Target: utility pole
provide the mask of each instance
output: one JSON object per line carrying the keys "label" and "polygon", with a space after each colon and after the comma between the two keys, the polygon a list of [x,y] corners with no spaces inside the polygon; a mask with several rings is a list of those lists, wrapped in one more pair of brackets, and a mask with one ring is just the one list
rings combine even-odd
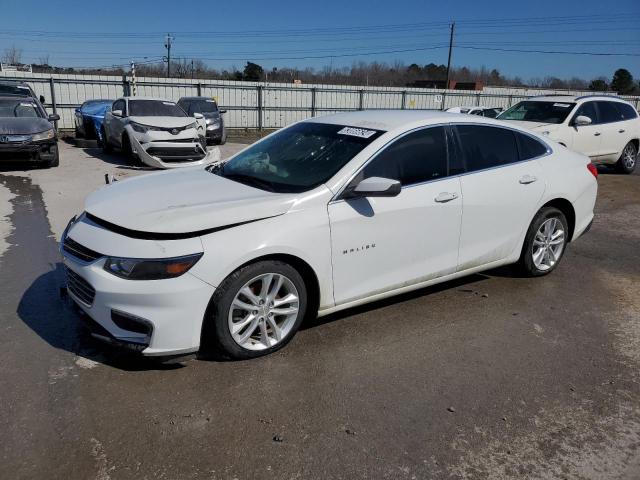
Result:
{"label": "utility pole", "polygon": [[449,89],[451,59],[453,44],[454,31],[455,27],[455,22],[452,22],[450,26],[450,40],[449,45],[448,60],[446,74],[446,82],[445,89]]}
{"label": "utility pole", "polygon": [[171,77],[171,43],[174,38],[168,33],[166,37],[166,40],[165,47],[167,50],[167,77]]}
{"label": "utility pole", "polygon": [[136,79],[135,64],[133,60],[132,59],[131,64],[132,88],[133,94],[132,96],[136,96],[137,90]]}

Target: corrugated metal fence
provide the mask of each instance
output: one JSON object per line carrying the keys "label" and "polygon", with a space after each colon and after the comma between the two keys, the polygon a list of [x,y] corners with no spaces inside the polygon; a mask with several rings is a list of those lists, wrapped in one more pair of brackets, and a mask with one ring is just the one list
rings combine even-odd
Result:
{"label": "corrugated metal fence", "polygon": [[[551,93],[586,94],[590,92],[563,92],[547,90],[530,90],[511,88],[489,87],[482,91],[465,91],[405,88],[275,84],[246,82],[140,78],[136,82],[136,92],[138,96],[154,96],[176,101],[183,96],[204,96],[216,98],[221,108],[228,110],[225,120],[229,128],[258,130],[278,128],[309,117],[344,111],[371,109],[444,109],[455,106],[473,106],[508,107],[530,96]],[[61,116],[58,127],[62,129],[72,129],[74,124],[74,109],[87,99],[112,99],[132,94],[132,80],[128,77],[65,75],[21,74],[12,71],[10,75],[1,75],[0,79],[22,80],[28,82],[37,94],[45,96],[47,108]],[[636,107],[640,106],[640,97],[627,97]]]}

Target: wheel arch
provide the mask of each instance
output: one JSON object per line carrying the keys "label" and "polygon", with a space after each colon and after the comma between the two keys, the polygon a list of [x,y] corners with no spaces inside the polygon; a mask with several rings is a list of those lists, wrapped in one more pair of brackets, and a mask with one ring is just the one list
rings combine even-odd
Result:
{"label": "wheel arch", "polygon": [[568,222],[569,230],[568,241],[572,240],[575,229],[576,215],[575,210],[571,202],[564,198],[556,198],[549,201],[542,205],[538,211],[543,208],[548,207],[552,207],[556,208],[562,212],[565,216]]}
{"label": "wheel arch", "polygon": [[316,317],[320,303],[320,285],[317,273],[309,263],[298,256],[286,253],[272,253],[253,258],[235,268],[226,278],[231,275],[236,271],[249,265],[264,261],[280,261],[289,264],[299,272],[302,277],[307,289],[307,310],[305,320]]}

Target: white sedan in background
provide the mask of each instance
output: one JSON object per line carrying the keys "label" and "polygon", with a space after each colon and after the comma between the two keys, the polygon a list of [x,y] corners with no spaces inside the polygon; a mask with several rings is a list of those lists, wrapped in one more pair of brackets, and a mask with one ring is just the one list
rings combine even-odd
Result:
{"label": "white sedan in background", "polygon": [[140,97],[122,97],[113,103],[110,111],[106,112],[102,128],[103,148],[107,154],[115,147],[120,148],[125,156],[133,163],[137,160],[148,166],[165,169],[172,168],[207,164],[219,159],[219,150],[208,151],[206,147],[204,118],[200,113],[190,117],[176,103],[158,98]]}
{"label": "white sedan in background", "polygon": [[591,225],[597,189],[597,172],[587,157],[574,153],[542,136],[495,120],[437,112],[399,111],[363,111],[308,119],[276,132],[236,154],[224,164],[150,174],[109,184],[88,197],[84,212],[69,223],[61,242],[70,296],[90,318],[95,336],[152,355],[181,354],[211,347],[233,359],[249,358],[271,353],[283,347],[294,335],[306,315],[322,315],[514,262],[530,276],[543,276],[556,269],[569,243],[579,238]]}

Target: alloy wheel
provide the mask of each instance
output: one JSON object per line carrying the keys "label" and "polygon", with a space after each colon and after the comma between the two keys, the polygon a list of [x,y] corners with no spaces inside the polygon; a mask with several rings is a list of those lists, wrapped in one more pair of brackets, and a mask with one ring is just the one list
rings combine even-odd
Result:
{"label": "alloy wheel", "polygon": [[236,294],[229,310],[228,319],[228,327],[234,341],[240,346],[249,350],[262,350],[273,347],[285,339],[292,329],[296,321],[299,311],[299,297],[297,289],[290,279],[280,273],[266,273],[252,279],[242,286]]}
{"label": "alloy wheel", "polygon": [[627,170],[631,170],[634,168],[637,156],[635,145],[629,143],[625,148],[623,154],[623,162],[624,166]]}
{"label": "alloy wheel", "polygon": [[565,245],[565,233],[563,224],[558,218],[552,217],[544,221],[536,233],[533,241],[532,252],[533,264],[541,271],[545,271],[553,268],[561,256]]}

